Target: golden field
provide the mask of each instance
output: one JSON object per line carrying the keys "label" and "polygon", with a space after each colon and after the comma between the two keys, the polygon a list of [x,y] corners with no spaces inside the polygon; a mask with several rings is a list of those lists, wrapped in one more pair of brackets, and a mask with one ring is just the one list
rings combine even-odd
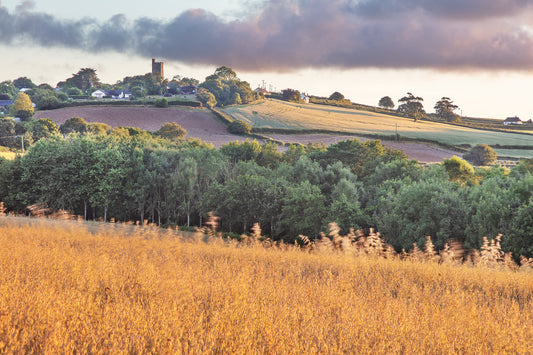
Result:
{"label": "golden field", "polygon": [[529,157],[533,148],[533,136],[525,134],[504,132],[476,129],[436,122],[424,121],[414,122],[412,119],[353,109],[315,104],[300,104],[276,100],[267,100],[259,104],[227,107],[222,110],[234,118],[248,122],[253,128],[267,128],[297,130],[302,130],[302,134],[307,130],[319,130],[343,132],[355,134],[378,134],[392,136],[397,133],[402,136],[417,139],[426,139],[452,145],[469,144],[473,146],[477,144],[484,144],[508,146],[527,146],[531,148],[527,150],[513,150],[501,149],[499,154],[506,156]]}
{"label": "golden field", "polygon": [[0,225],[0,353],[54,353],[266,354],[339,353],[365,354],[423,353],[470,354],[533,353],[533,273],[380,258],[349,256],[331,252],[304,252],[295,247],[267,248],[219,241],[205,242],[199,237],[181,237],[174,231],[127,227],[109,224],[99,228],[78,222],[1,217]]}

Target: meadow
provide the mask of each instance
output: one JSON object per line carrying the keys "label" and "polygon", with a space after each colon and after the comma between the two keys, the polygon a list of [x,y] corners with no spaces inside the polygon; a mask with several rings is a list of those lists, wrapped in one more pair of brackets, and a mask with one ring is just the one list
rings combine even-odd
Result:
{"label": "meadow", "polygon": [[0,227],[0,353],[125,353],[256,354],[347,353],[370,354],[421,353],[473,354],[533,352],[533,274],[529,272],[469,266],[350,255],[327,251],[308,252],[292,246],[266,248],[260,244],[240,244],[202,236],[184,236],[173,230],[164,231],[156,228],[123,226],[115,224],[89,225],[82,222],[2,217]]}
{"label": "meadow", "polygon": [[[299,130],[316,130],[348,132],[355,134],[382,135],[394,136],[397,132],[400,136],[418,139],[431,140],[454,146],[484,144],[507,146],[530,146],[533,150],[533,135],[482,130],[427,121],[421,121],[415,122],[411,119],[371,112],[324,105],[310,104],[299,104],[275,100],[267,100],[262,103],[244,106],[232,106],[223,110],[234,118],[250,123],[253,128],[265,128]],[[521,157],[532,153],[525,151],[506,151],[501,155]]]}

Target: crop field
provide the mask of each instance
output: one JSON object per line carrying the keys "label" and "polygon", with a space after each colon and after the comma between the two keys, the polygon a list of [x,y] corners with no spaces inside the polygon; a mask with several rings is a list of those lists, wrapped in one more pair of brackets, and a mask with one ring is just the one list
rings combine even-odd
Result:
{"label": "crop field", "polygon": [[451,145],[469,144],[473,146],[477,144],[499,144],[503,146],[529,146],[533,147],[533,135],[487,131],[424,121],[415,122],[411,119],[385,115],[366,111],[360,111],[330,106],[310,104],[298,104],[275,100],[266,100],[265,102],[256,105],[229,107],[223,110],[233,117],[247,122],[257,128],[297,129],[306,130],[310,129],[329,130],[363,134],[372,134],[393,135],[397,133],[406,137],[432,140]]}
{"label": "crop field", "polygon": [[201,238],[182,237],[175,231],[166,231],[145,227],[134,233],[122,234],[122,228],[109,224],[104,228],[88,229],[83,222],[38,220],[23,218],[0,217],[0,353],[87,353],[300,354],[304,353],[357,354],[432,353],[472,354],[505,353],[525,354],[533,352],[533,274],[528,272],[399,260],[348,255],[330,252],[305,252],[293,246],[266,248],[258,244],[245,245]]}

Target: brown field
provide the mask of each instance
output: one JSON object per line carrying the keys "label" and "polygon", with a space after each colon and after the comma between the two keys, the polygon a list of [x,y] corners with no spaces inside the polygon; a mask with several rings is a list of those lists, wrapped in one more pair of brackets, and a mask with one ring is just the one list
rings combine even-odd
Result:
{"label": "brown field", "polygon": [[99,230],[91,230],[82,222],[56,221],[1,217],[0,228],[0,353],[95,354],[155,353],[160,354],[514,354],[531,354],[533,350],[533,276],[530,272],[469,266],[439,264],[428,261],[405,261],[324,251],[304,252],[295,247],[265,248],[257,244],[243,245],[215,240],[206,243],[198,239],[181,237],[173,231],[162,232],[156,228],[139,228],[137,233],[122,234],[123,228],[110,224]]}
{"label": "brown field", "polygon": [[[228,133],[224,125],[215,120],[209,111],[201,109],[173,108],[165,109],[146,107],[75,107],[49,111],[37,111],[34,116],[38,118],[49,118],[60,125],[70,118],[75,117],[82,117],[88,122],[99,122],[108,124],[112,127],[123,126],[135,127],[147,130],[154,131],[158,129],[166,122],[176,122],[186,129],[189,137],[196,137],[217,147],[235,140],[242,141],[246,138]],[[460,153],[423,144],[407,143],[402,143],[383,141],[385,145],[396,149],[403,150],[406,155],[421,162],[439,162],[454,155],[462,156]],[[327,146],[338,141],[354,138],[354,136],[317,134],[303,135],[268,135],[273,138],[292,143],[323,143]],[[356,137],[362,140],[366,138]]]}
{"label": "brown field", "polygon": [[198,109],[175,107],[165,109],[149,107],[123,107],[100,106],[96,107],[76,107],[45,111],[37,111],[34,116],[36,118],[48,118],[60,125],[72,117],[79,117],[84,118],[87,122],[92,123],[96,122],[108,124],[112,127],[134,127],[151,131],[156,131],[164,124],[168,122],[176,122],[186,129],[189,137],[196,137],[207,143],[211,143],[217,147],[232,141],[238,140],[241,141],[246,138],[228,133],[224,125],[215,120],[213,115],[207,109]]}

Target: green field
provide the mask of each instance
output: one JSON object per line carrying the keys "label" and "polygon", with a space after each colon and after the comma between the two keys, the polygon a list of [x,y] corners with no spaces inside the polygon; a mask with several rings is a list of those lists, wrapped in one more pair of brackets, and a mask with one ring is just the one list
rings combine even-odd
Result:
{"label": "green field", "polygon": [[[232,106],[223,110],[234,118],[248,122],[255,128],[265,128],[286,129],[339,131],[356,134],[368,134],[391,135],[398,134],[405,137],[431,140],[454,146],[465,144],[475,145],[482,144],[509,146],[530,146],[533,150],[533,135],[481,130],[439,123],[423,121],[415,122],[411,119],[392,116],[365,111],[361,111],[330,106],[311,104],[298,104],[275,100],[268,100],[258,104],[243,106]],[[499,150],[502,155],[523,157],[532,155],[533,151],[511,150]]]}

